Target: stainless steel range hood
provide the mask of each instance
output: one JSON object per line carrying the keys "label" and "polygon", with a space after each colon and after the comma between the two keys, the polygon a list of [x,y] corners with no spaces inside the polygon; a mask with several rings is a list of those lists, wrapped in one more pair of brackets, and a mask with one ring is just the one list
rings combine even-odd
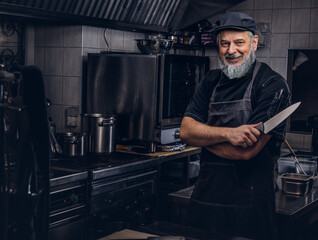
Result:
{"label": "stainless steel range hood", "polygon": [[168,32],[177,30],[181,30],[206,18],[214,15],[244,1],[245,0],[63,0],[29,0],[25,1],[17,0],[0,0],[0,14],[2,15],[19,17],[31,19],[39,19],[74,24],[90,25],[129,30]]}

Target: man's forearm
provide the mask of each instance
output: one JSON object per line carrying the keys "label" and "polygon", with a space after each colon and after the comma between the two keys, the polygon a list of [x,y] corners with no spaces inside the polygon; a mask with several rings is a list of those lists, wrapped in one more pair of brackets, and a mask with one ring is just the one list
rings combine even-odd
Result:
{"label": "man's forearm", "polygon": [[206,147],[207,150],[211,152],[220,157],[233,160],[248,160],[256,156],[266,144],[270,138],[272,136],[263,134],[259,139],[257,143],[251,147],[245,148],[238,146],[234,146],[229,143],[224,143],[216,144]]}
{"label": "man's forearm", "polygon": [[180,137],[182,141],[193,146],[207,146],[219,143],[225,142],[227,140],[226,139],[225,135],[227,130],[226,128],[214,127],[198,122],[190,118],[185,117],[181,124]]}
{"label": "man's forearm", "polygon": [[235,146],[241,146],[245,148],[252,145],[257,142],[257,138],[262,134],[255,128],[259,124],[249,125],[243,125],[235,128],[210,126],[199,122],[189,117],[184,117],[181,124],[180,137],[182,141],[193,146],[198,146],[203,147],[221,143],[228,142]]}

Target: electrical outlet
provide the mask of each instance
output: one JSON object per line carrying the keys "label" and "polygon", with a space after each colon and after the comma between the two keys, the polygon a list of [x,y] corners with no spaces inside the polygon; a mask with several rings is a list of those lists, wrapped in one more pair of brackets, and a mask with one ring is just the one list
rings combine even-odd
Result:
{"label": "electrical outlet", "polygon": [[78,107],[68,107],[65,112],[66,116],[66,127],[70,127],[74,128],[78,126],[78,114],[79,110]]}

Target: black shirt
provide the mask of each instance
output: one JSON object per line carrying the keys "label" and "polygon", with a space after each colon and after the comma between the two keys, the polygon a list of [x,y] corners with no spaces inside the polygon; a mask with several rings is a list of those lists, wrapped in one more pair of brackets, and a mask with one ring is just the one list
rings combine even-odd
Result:
{"label": "black shirt", "polygon": [[[255,78],[251,94],[252,112],[251,116],[246,124],[253,124],[266,121],[270,118],[290,105],[290,92],[287,83],[281,75],[274,71],[265,63],[261,63],[260,68]],[[255,64],[255,62],[251,69],[244,77],[237,79],[228,79],[219,69],[210,71],[206,75],[198,85],[187,109],[184,115],[203,123],[207,123],[209,105],[212,92],[216,86],[219,88],[215,97],[215,102],[237,100],[242,99],[249,83],[251,81]],[[272,137],[269,143],[271,145],[278,145],[274,142],[280,142],[284,140],[284,132],[286,121],[280,124],[269,133]],[[220,81],[221,81],[219,85],[216,84]]]}

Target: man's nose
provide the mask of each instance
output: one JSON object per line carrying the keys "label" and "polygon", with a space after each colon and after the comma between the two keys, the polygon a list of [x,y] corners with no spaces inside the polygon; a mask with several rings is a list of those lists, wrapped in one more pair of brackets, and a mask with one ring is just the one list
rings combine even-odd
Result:
{"label": "man's nose", "polygon": [[234,54],[236,51],[236,46],[234,44],[230,44],[228,50],[228,54]]}

